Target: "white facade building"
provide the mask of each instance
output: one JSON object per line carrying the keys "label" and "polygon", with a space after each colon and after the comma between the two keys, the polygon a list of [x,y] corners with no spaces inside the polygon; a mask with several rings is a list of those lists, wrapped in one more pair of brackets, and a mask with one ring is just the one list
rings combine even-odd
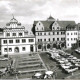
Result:
{"label": "white facade building", "polygon": [[36,37],[36,51],[43,51],[54,48],[61,48],[66,47],[66,26],[70,25],[68,24],[73,24],[71,25],[75,24],[75,21],[62,21],[56,20],[52,17],[50,16],[47,20],[43,21],[34,21],[33,28],[32,27],[33,32]]}
{"label": "white facade building", "polygon": [[77,46],[78,34],[77,26],[73,25],[70,25],[65,28],[67,28],[66,31],[66,47],[69,48],[76,47]]}
{"label": "white facade building", "polygon": [[5,28],[1,29],[0,36],[0,54],[7,54],[22,53],[35,52],[35,39],[34,35],[27,35],[29,34],[25,31],[25,27],[20,24],[22,23],[19,23],[14,17],[9,21],[11,22],[7,23]]}

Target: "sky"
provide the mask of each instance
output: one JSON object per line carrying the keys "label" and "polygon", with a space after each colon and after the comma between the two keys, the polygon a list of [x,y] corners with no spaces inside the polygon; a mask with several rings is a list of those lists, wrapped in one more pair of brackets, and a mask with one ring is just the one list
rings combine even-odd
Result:
{"label": "sky", "polygon": [[29,27],[25,25],[29,24],[32,24],[34,20],[46,20],[50,15],[53,16],[57,21],[57,19],[62,20],[72,20],[77,22],[75,23],[79,23],[80,21],[80,0],[0,0],[0,27],[4,27],[6,23],[10,21],[10,20],[13,16],[12,17],[12,13],[16,19],[20,22],[27,28]]}

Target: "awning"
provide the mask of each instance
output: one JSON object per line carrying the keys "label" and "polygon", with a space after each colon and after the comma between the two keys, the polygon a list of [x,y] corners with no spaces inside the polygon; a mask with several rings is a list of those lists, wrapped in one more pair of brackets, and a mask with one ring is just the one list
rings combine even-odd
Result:
{"label": "awning", "polygon": [[53,71],[46,71],[45,74],[50,75],[54,74],[53,73]]}

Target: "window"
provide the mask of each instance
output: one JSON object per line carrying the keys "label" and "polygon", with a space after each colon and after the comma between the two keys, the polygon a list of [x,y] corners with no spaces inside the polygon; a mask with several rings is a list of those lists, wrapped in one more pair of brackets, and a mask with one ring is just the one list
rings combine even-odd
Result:
{"label": "window", "polygon": [[42,33],[39,34],[42,35]]}
{"label": "window", "polygon": [[39,33],[38,34],[39,36]]}
{"label": "window", "polygon": [[69,47],[69,44],[68,45]]}
{"label": "window", "polygon": [[59,41],[59,38],[57,38],[57,41]]}
{"label": "window", "polygon": [[76,34],[77,36],[77,33]]}
{"label": "window", "polygon": [[69,35],[69,33],[66,34]]}
{"label": "window", "polygon": [[16,33],[13,33],[13,36],[16,36]]}
{"label": "window", "polygon": [[63,33],[64,32],[61,32],[61,36]]}
{"label": "window", "polygon": [[[65,38],[61,38],[62,41],[66,39]],[[68,39],[69,41],[69,38]]]}
{"label": "window", "polygon": [[72,33],[71,34],[72,36]]}
{"label": "window", "polygon": [[5,43],[3,44],[7,44],[7,40],[2,41]]}
{"label": "window", "polygon": [[42,39],[39,40],[42,42]]}
{"label": "window", "polygon": [[59,27],[56,28],[59,29]]}
{"label": "window", "polygon": [[34,42],[34,39],[29,39],[29,42]]}
{"label": "window", "polygon": [[37,29],[38,31],[38,28]]}
{"label": "window", "polygon": [[7,52],[7,48],[4,48],[4,52]]}
{"label": "window", "polygon": [[55,29],[54,26],[53,29]]}
{"label": "window", "polygon": [[9,40],[9,43],[13,43],[13,40]]}
{"label": "window", "polygon": [[46,39],[43,40],[46,41]]}
{"label": "window", "polygon": [[76,38],[73,39],[76,40]]}
{"label": "window", "polygon": [[43,34],[46,35],[46,33]]}
{"label": "window", "polygon": [[53,41],[55,41],[55,38],[53,38]]}
{"label": "window", "polygon": [[40,23],[39,24],[40,26]]}
{"label": "window", "polygon": [[49,34],[50,36],[50,31]]}
{"label": "window", "polygon": [[7,33],[6,36],[10,36],[10,33]]}
{"label": "window", "polygon": [[12,50],[12,48],[9,48],[9,52],[13,51]]}
{"label": "window", "polygon": [[50,41],[50,37],[48,40]]}
{"label": "window", "polygon": [[[61,36],[63,34],[65,34],[65,32],[61,32]],[[69,33],[66,34],[69,35]]]}
{"label": "window", "polygon": [[22,33],[19,33],[19,36],[22,36]]}
{"label": "window", "polygon": [[73,40],[72,37],[71,40]]}
{"label": "window", "polygon": [[65,32],[62,33],[65,34]]}
{"label": "window", "polygon": [[59,32],[57,32],[57,35],[59,35]]}
{"label": "window", "polygon": [[66,39],[69,41],[69,38]]}
{"label": "window", "polygon": [[66,39],[64,38],[63,38],[64,40]]}
{"label": "window", "polygon": [[25,43],[26,41],[26,39],[22,39],[22,43]]}
{"label": "window", "polygon": [[16,43],[20,43],[20,40],[18,39],[17,38]]}
{"label": "window", "polygon": [[63,38],[60,39],[63,41]]}
{"label": "window", "polygon": [[43,31],[43,26],[42,29]]}
{"label": "window", "polygon": [[39,43],[39,38],[38,41]]}
{"label": "window", "polygon": [[55,35],[54,31],[53,34],[54,35]]}
{"label": "window", "polygon": [[80,26],[79,29],[80,31]]}
{"label": "window", "polygon": [[22,51],[25,51],[27,49],[24,47],[22,47]]}

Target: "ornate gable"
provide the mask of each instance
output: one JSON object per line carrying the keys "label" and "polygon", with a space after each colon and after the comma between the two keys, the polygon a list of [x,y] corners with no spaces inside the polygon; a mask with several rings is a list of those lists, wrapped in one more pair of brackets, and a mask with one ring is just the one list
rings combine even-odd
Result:
{"label": "ornate gable", "polygon": [[38,21],[35,27],[35,30],[38,31],[44,31],[44,27],[42,22],[40,21]]}
{"label": "ornate gable", "polygon": [[55,21],[52,26],[52,30],[60,30],[61,27],[60,26],[57,21]]}

